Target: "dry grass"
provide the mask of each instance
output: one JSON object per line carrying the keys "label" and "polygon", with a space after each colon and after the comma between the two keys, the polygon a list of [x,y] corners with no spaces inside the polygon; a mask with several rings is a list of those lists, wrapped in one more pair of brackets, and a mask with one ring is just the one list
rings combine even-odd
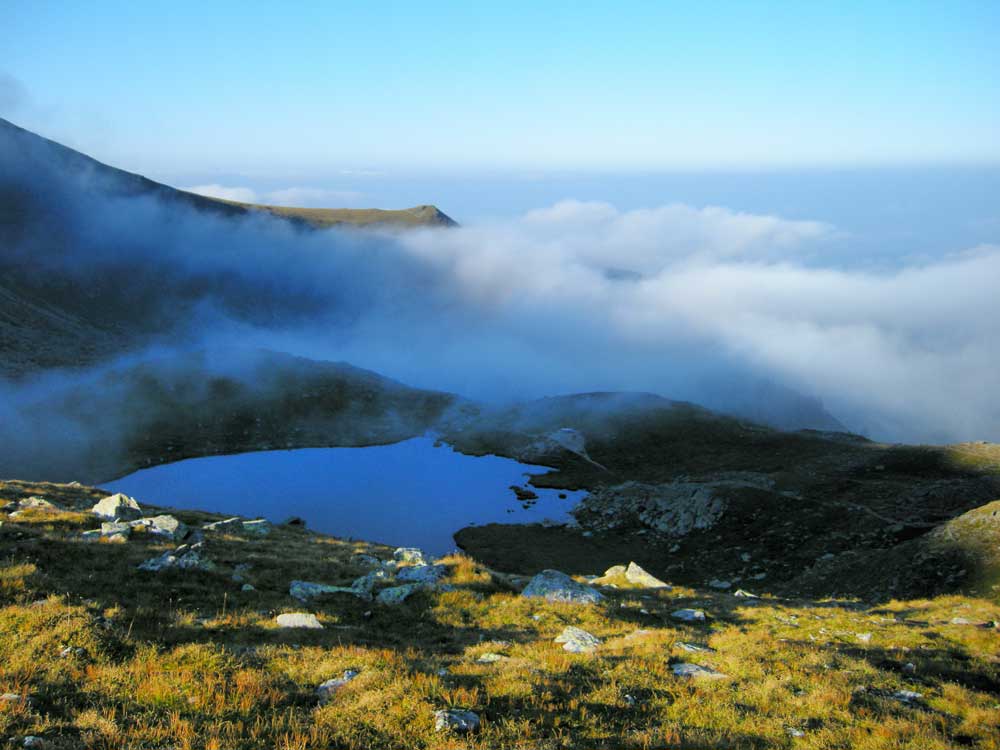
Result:
{"label": "dry grass", "polygon": [[[361,551],[386,556],[389,550],[281,526],[261,540],[227,535],[207,542],[218,572],[141,573],[134,565],[169,546],[137,536],[126,545],[75,542],[73,533],[95,525],[85,514],[38,511],[5,521],[0,531],[0,691],[31,698],[0,703],[0,737],[43,736],[55,747],[134,748],[664,748],[668,747],[905,748],[1000,747],[1000,639],[992,625],[950,623],[957,616],[976,624],[1000,620],[1000,607],[986,600],[952,597],[864,606],[851,602],[748,599],[678,587],[668,591],[613,589],[602,606],[561,605],[520,598],[507,582],[463,555],[446,558],[450,589],[419,593],[395,609],[343,596],[304,606],[288,597],[288,582],[295,578],[344,584],[363,571],[352,556]],[[434,710],[449,706],[479,712],[483,728],[469,738],[434,731]],[[569,654],[552,641],[567,624],[582,627],[603,639],[595,654]],[[326,628],[321,631],[279,630],[273,623],[277,612],[314,611]],[[726,673],[725,681],[693,681],[673,676],[672,662],[691,661]],[[350,668],[360,672],[328,705],[318,706],[314,688]],[[679,607],[700,607],[711,615],[706,623],[688,625],[669,617]],[[240,562],[251,563],[248,579],[258,590],[244,593],[230,575]],[[923,698],[908,704],[891,697],[898,689],[919,692]],[[200,513],[177,513],[192,525],[214,517]],[[714,651],[687,653],[681,642],[705,644]],[[492,664],[477,661],[486,652],[507,657]]]}

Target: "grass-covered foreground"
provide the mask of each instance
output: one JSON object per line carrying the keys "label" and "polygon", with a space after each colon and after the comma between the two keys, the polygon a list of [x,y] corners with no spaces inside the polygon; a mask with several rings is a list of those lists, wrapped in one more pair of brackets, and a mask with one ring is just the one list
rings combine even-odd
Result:
{"label": "grass-covered foreground", "polygon": [[[20,510],[0,526],[0,694],[0,739],[20,748],[28,735],[53,748],[651,748],[666,747],[911,748],[1000,747],[1000,608],[992,601],[954,597],[864,605],[856,602],[756,599],[694,589],[604,588],[605,600],[597,604],[562,604],[520,597],[520,579],[492,573],[466,556],[448,556],[445,584],[418,592],[394,607],[342,593],[304,604],[288,596],[292,579],[346,585],[371,569],[360,553],[391,559],[391,548],[336,539],[293,526],[277,526],[266,537],[229,533],[206,534],[204,553],[216,570],[139,571],[136,565],[177,545],[137,532],[125,543],[81,541],[80,532],[100,525],[86,509],[104,493],[68,486],[1,483],[0,503],[38,496],[75,510]],[[482,718],[479,730],[467,735],[435,730],[435,711],[450,708],[470,709]],[[569,653],[553,640],[570,624],[602,640],[593,653]],[[323,630],[280,629],[275,617],[282,612],[314,612]],[[678,662],[696,663],[727,675],[720,679],[674,676]],[[359,673],[320,705],[315,688],[348,670]],[[705,622],[683,623],[670,614],[683,607],[705,611]],[[173,514],[194,528],[219,517],[180,511]]]}

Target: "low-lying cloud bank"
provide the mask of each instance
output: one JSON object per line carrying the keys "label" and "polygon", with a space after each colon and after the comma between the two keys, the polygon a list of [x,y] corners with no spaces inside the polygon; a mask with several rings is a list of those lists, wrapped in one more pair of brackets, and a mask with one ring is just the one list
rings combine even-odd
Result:
{"label": "low-lying cloud bank", "polygon": [[609,203],[562,202],[502,223],[404,232],[308,231],[266,216],[235,218],[124,189],[103,172],[54,158],[46,148],[0,142],[0,190],[25,203],[6,214],[17,221],[0,229],[4,264],[28,290],[87,291],[74,302],[99,325],[141,331],[151,345],[177,347],[252,346],[353,363],[421,387],[452,390],[472,397],[499,400],[590,390],[645,390],[726,410],[758,400],[766,416],[768,399],[784,388],[817,398],[848,427],[881,439],[916,441],[1000,440],[1000,245],[955,249],[957,254],[880,273],[847,267],[824,253],[844,240],[828,223],[678,204],[622,212]]}

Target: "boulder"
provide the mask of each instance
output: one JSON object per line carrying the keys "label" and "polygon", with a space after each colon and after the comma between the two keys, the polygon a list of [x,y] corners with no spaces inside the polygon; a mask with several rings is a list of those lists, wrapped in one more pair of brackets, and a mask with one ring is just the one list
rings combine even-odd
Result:
{"label": "boulder", "polygon": [[128,521],[142,518],[142,511],[136,500],[121,493],[118,493],[104,498],[92,507],[91,512],[99,517],[111,520],[121,520]]}
{"label": "boulder", "polygon": [[690,653],[713,653],[716,651],[710,647],[704,645],[688,642],[677,642],[677,647]]}
{"label": "boulder", "polygon": [[242,529],[244,533],[254,536],[266,536],[271,532],[273,527],[269,520],[263,519],[255,519],[242,522]]}
{"label": "boulder", "polygon": [[419,565],[424,565],[426,562],[423,552],[418,548],[406,547],[400,547],[395,550],[393,554],[394,560],[399,563],[405,563]]}
{"label": "boulder", "polygon": [[157,557],[149,559],[138,566],[142,570],[158,572],[167,569],[213,571],[216,567],[214,563],[203,557],[203,543],[189,545],[182,545],[175,550],[166,552]]}
{"label": "boulder", "polygon": [[572,653],[585,653],[594,652],[601,642],[600,639],[588,632],[577,627],[571,626],[567,626],[558,637],[557,636],[554,642],[563,644],[563,649]]}
{"label": "boulder", "polygon": [[577,582],[562,572],[550,569],[543,571],[532,578],[522,592],[522,597],[535,598],[543,598],[550,602],[579,603],[596,603],[602,601],[604,597],[594,588]]}
{"label": "boulder", "polygon": [[144,528],[147,533],[167,538],[174,541],[182,541],[187,535],[189,530],[187,526],[174,516],[164,514],[131,522],[130,526],[134,528]]}
{"label": "boulder", "polygon": [[293,613],[285,613],[277,616],[276,621],[280,628],[288,628],[324,629],[314,614],[302,612],[297,612]]}
{"label": "boulder", "polygon": [[630,562],[624,573],[626,579],[632,584],[646,588],[671,588],[669,585],[653,576],[646,571],[634,562]]}
{"label": "boulder", "polygon": [[481,655],[476,659],[476,663],[483,664],[491,664],[507,660],[509,658],[501,654],[490,652],[488,652]]}
{"label": "boulder", "polygon": [[339,690],[345,686],[360,673],[355,670],[349,669],[344,672],[342,677],[329,679],[319,685],[315,691],[318,699],[319,705],[325,705],[331,700]]}
{"label": "boulder", "polygon": [[298,580],[293,580],[290,585],[289,595],[303,602],[334,594],[341,593],[349,594],[367,600],[371,600],[371,589],[358,588],[354,586],[338,586]]}
{"label": "boulder", "polygon": [[399,605],[412,594],[422,588],[421,584],[411,583],[384,589],[377,595],[376,600],[378,603],[389,606]]}
{"label": "boulder", "polygon": [[674,676],[701,679],[726,679],[727,675],[699,665],[681,662],[670,665]]}
{"label": "boulder", "polygon": [[472,732],[478,729],[480,725],[480,719],[478,715],[472,711],[457,709],[447,709],[435,711],[435,730],[440,732],[448,730],[460,733],[467,733]]}
{"label": "boulder", "polygon": [[670,613],[672,618],[688,622],[698,622],[706,620],[706,615],[704,611],[695,609],[683,608]]}
{"label": "boulder", "polygon": [[435,584],[447,574],[447,568],[445,565],[416,565],[400,568],[397,573],[396,577],[398,581],[403,582],[429,584]]}
{"label": "boulder", "polygon": [[128,523],[115,521],[102,522],[100,533],[101,537],[110,542],[122,543],[127,542],[131,534],[132,528]]}

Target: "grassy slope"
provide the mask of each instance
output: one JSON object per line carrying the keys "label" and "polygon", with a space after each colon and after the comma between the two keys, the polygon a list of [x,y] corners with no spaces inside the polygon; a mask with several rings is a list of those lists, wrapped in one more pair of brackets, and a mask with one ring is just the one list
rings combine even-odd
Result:
{"label": "grassy slope", "polygon": [[367,208],[350,209],[346,208],[307,208],[252,204],[215,199],[214,200],[250,211],[263,211],[272,215],[293,220],[315,228],[325,228],[338,226],[411,228],[418,227],[448,227],[457,226],[456,222],[433,205],[425,205],[396,210]]}
{"label": "grassy slope", "polygon": [[[608,590],[608,603],[595,606],[560,605],[524,599],[470,558],[448,557],[450,591],[421,593],[395,610],[345,597],[305,606],[287,597],[291,578],[344,583],[363,572],[351,559],[358,551],[386,556],[383,546],[339,540],[286,526],[261,539],[226,536],[209,539],[208,555],[221,566],[216,573],[141,573],[134,566],[169,546],[136,536],[128,544],[78,543],[71,534],[96,525],[88,513],[36,511],[0,526],[0,690],[32,698],[0,703],[0,735],[42,735],[56,747],[303,748],[498,748],[801,747],[902,748],[1000,747],[1000,672],[995,628],[949,624],[957,616],[974,623],[1000,619],[1000,607],[983,600],[959,597],[893,602],[872,608],[849,602],[767,599],[756,601],[681,586],[670,591]],[[84,509],[103,493],[83,488],[3,483],[0,499],[40,495]],[[433,711],[450,706],[473,709],[483,717],[482,731],[467,740],[433,732]],[[551,641],[569,623],[604,639],[595,655],[569,655]],[[326,629],[314,632],[277,630],[272,623],[277,612],[315,611]],[[694,682],[672,676],[669,665],[684,660],[711,666],[731,676],[727,681]],[[314,686],[351,668],[361,673],[325,707],[316,707]],[[688,625],[671,620],[668,613],[682,606],[703,607],[711,617],[706,624]],[[230,578],[234,564],[248,562],[255,591],[245,593]],[[677,646],[680,641],[707,643],[716,652],[689,655]],[[915,704],[900,703],[888,696],[900,689],[924,694]],[[475,662],[485,652],[500,652],[510,658],[494,665]],[[190,525],[215,518],[207,514],[177,512]],[[86,651],[59,657],[66,645]]]}

